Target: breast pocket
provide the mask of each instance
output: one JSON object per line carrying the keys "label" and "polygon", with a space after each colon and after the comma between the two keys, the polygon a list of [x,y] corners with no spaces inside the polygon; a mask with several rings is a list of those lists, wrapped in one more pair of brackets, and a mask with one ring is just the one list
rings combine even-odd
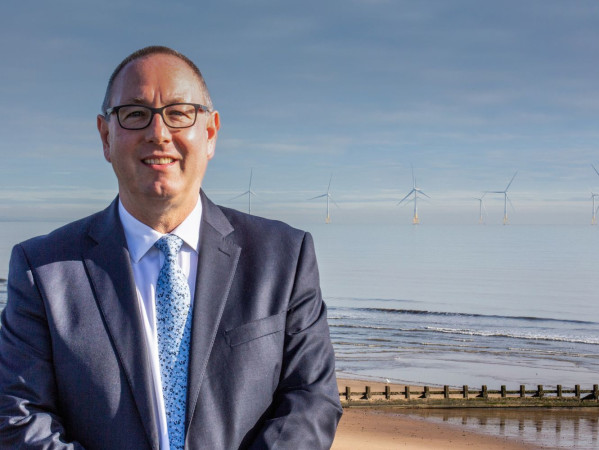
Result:
{"label": "breast pocket", "polygon": [[283,311],[277,314],[250,322],[229,330],[225,331],[225,337],[227,344],[233,347],[276,333],[284,331],[285,327],[286,311]]}

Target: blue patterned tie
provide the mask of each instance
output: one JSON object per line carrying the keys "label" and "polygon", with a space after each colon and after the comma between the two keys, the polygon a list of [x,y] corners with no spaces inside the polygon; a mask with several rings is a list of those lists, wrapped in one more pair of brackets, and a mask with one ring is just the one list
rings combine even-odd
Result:
{"label": "blue patterned tie", "polygon": [[177,256],[183,241],[175,235],[168,234],[159,239],[154,245],[164,254],[165,260],[159,274],[156,291],[157,335],[163,393],[170,446],[171,450],[180,450],[184,449],[187,376],[191,323],[190,304],[191,298],[189,286],[186,278],[176,261]]}

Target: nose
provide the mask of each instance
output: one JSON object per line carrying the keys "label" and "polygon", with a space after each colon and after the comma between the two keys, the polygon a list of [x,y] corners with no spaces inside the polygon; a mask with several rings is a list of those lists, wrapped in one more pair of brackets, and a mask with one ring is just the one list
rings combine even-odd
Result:
{"label": "nose", "polygon": [[146,138],[148,142],[161,143],[170,140],[170,130],[164,121],[163,117],[159,113],[155,113],[152,118],[150,123],[146,129]]}

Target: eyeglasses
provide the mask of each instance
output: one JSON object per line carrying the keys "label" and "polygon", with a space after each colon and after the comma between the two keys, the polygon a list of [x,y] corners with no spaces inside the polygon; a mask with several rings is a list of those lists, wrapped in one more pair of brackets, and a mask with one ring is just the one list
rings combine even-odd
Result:
{"label": "eyeglasses", "polygon": [[204,105],[189,103],[176,103],[157,108],[141,105],[122,105],[109,108],[106,110],[104,115],[106,118],[114,112],[121,127],[128,130],[138,130],[143,129],[149,126],[155,114],[159,114],[166,125],[172,128],[186,128],[194,125],[197,117],[198,110],[205,112],[210,112],[210,108]]}

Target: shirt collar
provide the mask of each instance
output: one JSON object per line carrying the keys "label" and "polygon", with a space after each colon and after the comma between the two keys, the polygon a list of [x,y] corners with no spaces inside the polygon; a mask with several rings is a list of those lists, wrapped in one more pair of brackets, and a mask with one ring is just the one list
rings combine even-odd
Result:
{"label": "shirt collar", "polygon": [[[120,219],[123,226],[130,255],[135,264],[152,248],[154,244],[163,234],[155,230],[133,217],[125,208],[120,199],[118,206]],[[188,247],[197,253],[199,250],[199,232],[202,214],[202,206],[200,197],[199,196],[196,205],[190,214],[186,217],[182,223],[173,230],[170,234],[174,234],[181,238]]]}

